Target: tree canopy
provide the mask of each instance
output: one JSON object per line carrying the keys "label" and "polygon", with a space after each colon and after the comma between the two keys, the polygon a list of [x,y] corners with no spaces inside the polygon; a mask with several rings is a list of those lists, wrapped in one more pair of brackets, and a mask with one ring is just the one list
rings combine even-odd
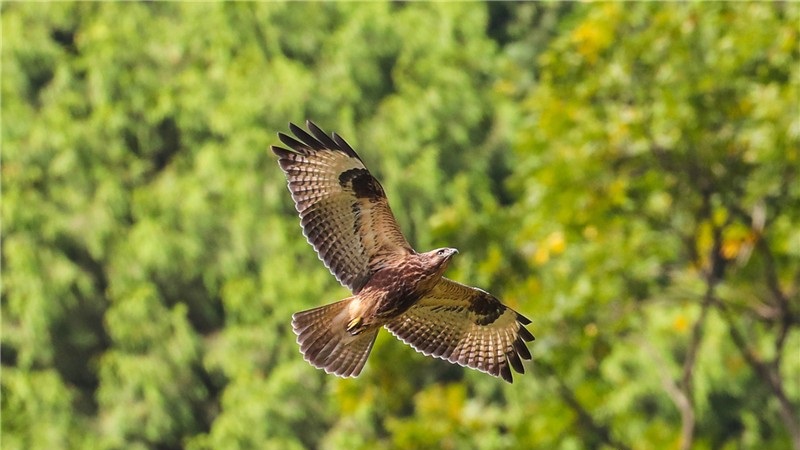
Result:
{"label": "tree canopy", "polygon": [[[563,448],[800,448],[800,5],[789,3],[174,3],[3,3],[2,10],[2,374],[2,443],[6,449],[101,448],[185,448],[189,449],[292,448]],[[303,362],[290,325],[291,313],[347,297],[304,240],[280,170],[268,148],[289,123],[308,119],[347,138],[382,183],[404,233],[418,251],[449,245],[460,250],[447,276],[489,290],[533,321],[533,361],[513,384],[420,355],[382,331],[363,374],[357,379],[337,379]]]}

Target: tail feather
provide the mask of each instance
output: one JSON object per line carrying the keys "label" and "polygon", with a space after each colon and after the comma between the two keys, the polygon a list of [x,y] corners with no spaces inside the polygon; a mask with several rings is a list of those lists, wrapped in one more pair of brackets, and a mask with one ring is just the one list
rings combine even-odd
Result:
{"label": "tail feather", "polygon": [[357,335],[353,335],[347,331],[347,326],[351,319],[348,307],[354,296],[335,303],[293,314],[292,325],[305,360],[314,366],[341,377],[357,377],[363,368],[376,338],[379,327],[372,329],[368,329]]}

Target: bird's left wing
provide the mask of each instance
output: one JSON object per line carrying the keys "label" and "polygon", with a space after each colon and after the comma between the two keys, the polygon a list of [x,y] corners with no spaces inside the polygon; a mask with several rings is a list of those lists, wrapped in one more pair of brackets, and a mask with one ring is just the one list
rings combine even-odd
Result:
{"label": "bird's left wing", "polygon": [[279,139],[292,150],[272,145],[272,150],[279,158],[279,163],[286,175],[290,192],[300,216],[304,234],[321,259],[337,279],[355,293],[359,292],[377,268],[398,255],[413,253],[412,249],[402,234],[389,206],[383,188],[367,169],[352,147],[335,133],[329,136],[313,123],[306,121],[310,134],[294,124],[288,125],[297,139],[279,132]]}
{"label": "bird's left wing", "polygon": [[461,284],[443,277],[432,291],[416,303],[405,313],[386,325],[387,329],[398,338],[423,354],[443,359],[464,366],[476,369],[512,382],[511,368],[520,373],[525,373],[521,359],[532,359],[525,341],[533,341],[534,337],[525,327],[530,320],[502,304],[497,298],[482,290]]}

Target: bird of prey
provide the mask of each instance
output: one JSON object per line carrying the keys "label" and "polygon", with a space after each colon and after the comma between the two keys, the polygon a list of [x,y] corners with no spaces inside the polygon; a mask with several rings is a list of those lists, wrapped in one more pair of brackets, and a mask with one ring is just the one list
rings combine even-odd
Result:
{"label": "bird of prey", "polygon": [[310,121],[306,121],[308,132],[290,122],[289,127],[295,138],[278,132],[279,139],[290,149],[271,146],[288,181],[288,187],[300,217],[304,235],[327,267],[340,283],[351,290],[352,296],[334,303],[293,314],[292,326],[305,359],[314,366],[341,377],[356,377],[362,370],[381,326],[386,327],[393,335],[423,354],[482,371],[512,383],[512,369],[524,374],[522,359],[532,359],[525,342],[535,338],[525,327],[531,320],[504,305],[488,292],[453,281],[442,276],[457,249],[441,248],[422,253],[416,252],[405,239],[394,217],[382,187],[350,145],[336,133],[328,135]]}

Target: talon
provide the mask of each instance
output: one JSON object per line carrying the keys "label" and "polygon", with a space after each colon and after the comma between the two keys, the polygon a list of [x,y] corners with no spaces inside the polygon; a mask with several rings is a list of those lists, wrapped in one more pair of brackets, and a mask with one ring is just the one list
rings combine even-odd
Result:
{"label": "talon", "polygon": [[358,334],[358,331],[354,331],[354,328],[355,329],[361,325],[363,321],[361,316],[360,318],[360,316],[353,319],[347,324],[346,329],[346,330],[352,334]]}

